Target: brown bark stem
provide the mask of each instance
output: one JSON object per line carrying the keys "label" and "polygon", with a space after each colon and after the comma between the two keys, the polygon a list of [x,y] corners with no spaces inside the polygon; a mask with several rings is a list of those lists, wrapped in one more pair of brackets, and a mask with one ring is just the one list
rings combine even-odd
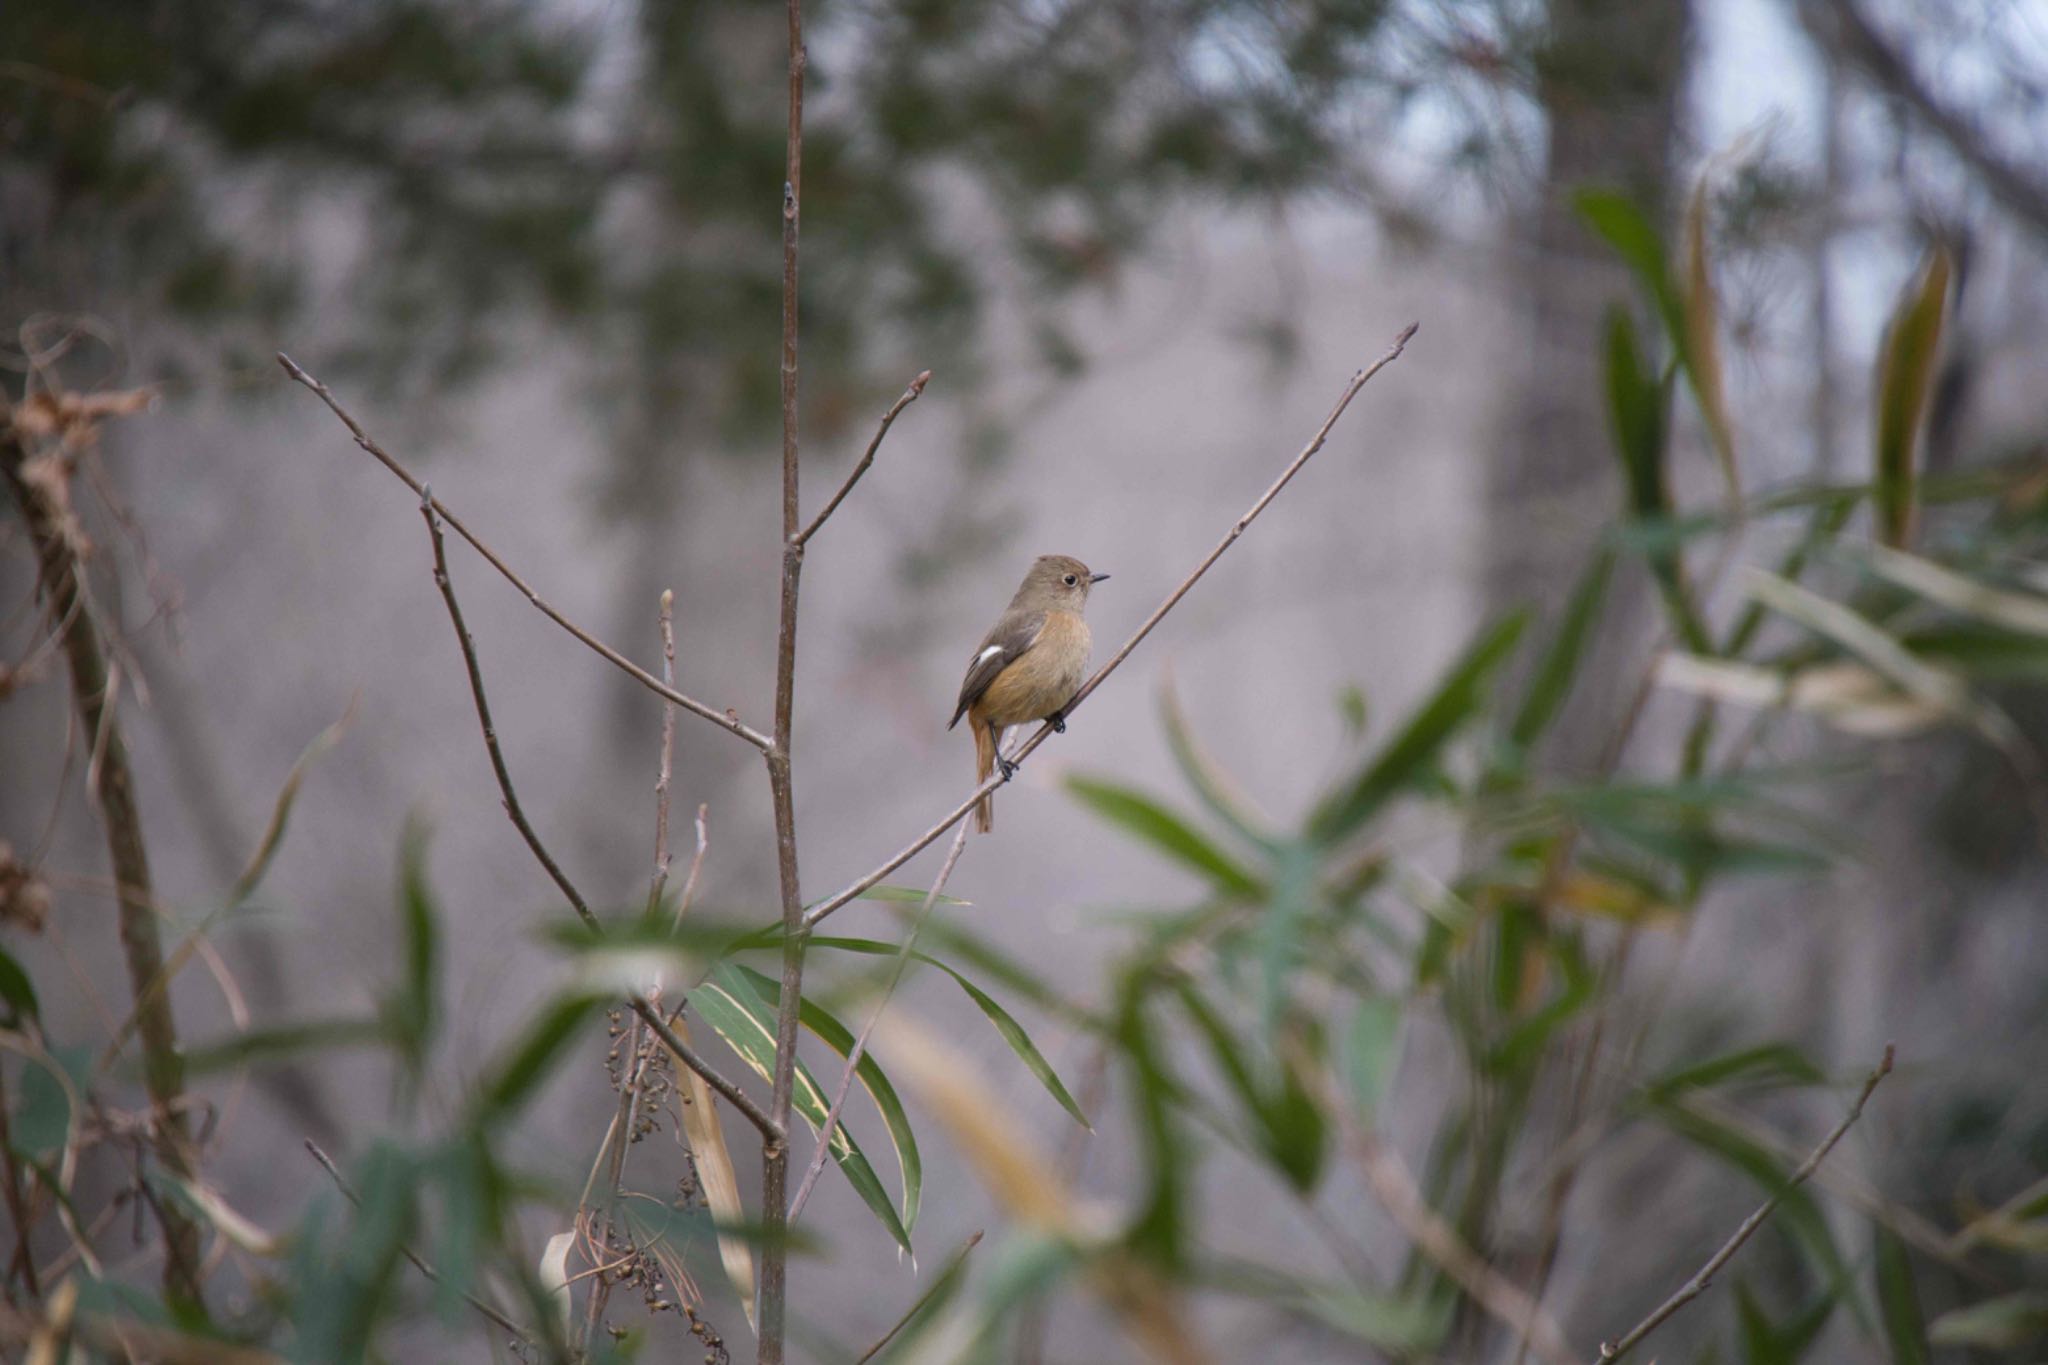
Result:
{"label": "brown bark stem", "polygon": [[[93,737],[97,761],[89,787],[103,824],[118,902],[118,929],[135,1004],[135,1026],[142,1048],[144,1085],[150,1100],[155,1151],[166,1169],[180,1178],[194,1178],[196,1169],[186,1112],[182,1064],[169,992],[156,990],[164,960],[139,809],[120,720],[112,702],[108,662],[94,614],[84,606],[83,567],[66,526],[68,515],[42,481],[25,473],[30,454],[19,431],[0,432],[0,466],[36,547],[41,591],[61,631],[75,705],[86,734]],[[165,1201],[154,1201],[165,1239],[164,1283],[167,1289],[202,1304],[199,1228],[184,1213]]]}

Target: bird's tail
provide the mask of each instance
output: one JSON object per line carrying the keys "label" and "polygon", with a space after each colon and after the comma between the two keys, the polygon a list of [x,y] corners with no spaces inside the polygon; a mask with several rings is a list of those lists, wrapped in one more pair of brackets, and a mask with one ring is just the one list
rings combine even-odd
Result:
{"label": "bird's tail", "polygon": [[[977,783],[984,782],[995,772],[997,755],[997,737],[986,724],[980,722],[977,717],[973,724],[976,749]],[[983,833],[991,831],[993,822],[992,796],[984,796],[978,803],[973,817],[977,831]]]}

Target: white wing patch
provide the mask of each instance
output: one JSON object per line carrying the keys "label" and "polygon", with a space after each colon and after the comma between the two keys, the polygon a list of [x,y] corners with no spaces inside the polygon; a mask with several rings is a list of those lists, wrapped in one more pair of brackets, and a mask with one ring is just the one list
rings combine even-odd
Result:
{"label": "white wing patch", "polygon": [[990,645],[977,656],[975,661],[977,664],[985,662],[995,656],[1002,654],[1004,650],[1001,645]]}

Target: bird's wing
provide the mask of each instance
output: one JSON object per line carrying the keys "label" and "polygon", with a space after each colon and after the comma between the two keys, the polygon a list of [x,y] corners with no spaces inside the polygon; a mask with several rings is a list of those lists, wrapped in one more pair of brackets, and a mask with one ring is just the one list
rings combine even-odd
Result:
{"label": "bird's wing", "polygon": [[1003,615],[985,638],[970,662],[949,727],[951,729],[1005,668],[1019,659],[1035,645],[1046,624],[1046,614],[1042,611],[1010,611]]}

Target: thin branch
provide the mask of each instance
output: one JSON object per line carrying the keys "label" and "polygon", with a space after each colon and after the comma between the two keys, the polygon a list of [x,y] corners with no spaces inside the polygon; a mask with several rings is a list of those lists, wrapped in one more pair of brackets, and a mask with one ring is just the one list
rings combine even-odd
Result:
{"label": "thin branch", "polygon": [[768,738],[741,722],[731,710],[718,710],[678,692],[574,623],[545,600],[456,515],[430,493],[428,488],[365,431],[323,384],[281,352],[276,357],[289,376],[314,392],[349,430],[358,446],[373,456],[425,501],[537,609],[590,649],[658,695],[764,751],[771,745]]}
{"label": "thin branch", "polygon": [[1849,1111],[1780,1188],[1742,1222],[1733,1234],[1681,1288],[1615,1343],[1602,1342],[1597,1360],[1607,1362],[1622,1358],[1651,1332],[1711,1286],[1714,1277],[1763,1224],[1789,1193],[1805,1182],[1859,1118],[1872,1093],[1893,1068],[1894,1046],[1888,1042],[1877,1066],[1867,1078]]}
{"label": "thin branch", "polygon": [[882,416],[879,426],[860,459],[837,491],[810,523],[796,536],[798,545],[807,544],[848,495],[873,462],[879,448],[897,416],[921,395],[932,374],[929,369],[915,377],[903,393]]}
{"label": "thin branch", "polygon": [[[474,643],[466,628],[448,570],[440,521],[444,515],[428,490],[422,489],[421,509],[434,547],[434,578],[443,595],[463,655],[478,716],[505,809],[530,850],[585,924],[596,930],[602,926],[583,897],[552,857],[528,820],[517,797],[492,721]],[[628,997],[628,1004],[684,1065],[704,1079],[706,1083],[752,1123],[770,1146],[781,1141],[786,1128],[772,1120],[741,1088],[721,1075],[678,1036],[647,998],[636,993]]]}
{"label": "thin branch", "polygon": [[1425,1256],[1449,1274],[1481,1308],[1511,1330],[1526,1332],[1538,1355],[1552,1365],[1573,1365],[1573,1356],[1557,1323],[1526,1293],[1474,1251],[1454,1227],[1430,1207],[1406,1165],[1372,1133],[1360,1129],[1352,1132],[1352,1145],[1375,1196]]}
{"label": "thin branch", "polygon": [[[779,1131],[787,1133],[796,1071],[803,963],[806,946],[795,823],[791,747],[800,579],[805,546],[799,531],[799,227],[802,184],[803,102],[807,57],[804,40],[802,0],[787,0],[787,109],[783,228],[781,371],[782,462],[781,533],[783,543],[772,742],[766,754],[777,855],[777,875],[784,938],[774,1066],[769,1114]],[[789,1151],[785,1140],[764,1144],[761,1196],[764,1237],[757,1289],[759,1365],[780,1365],[784,1358],[788,1246],[784,1237]]]}
{"label": "thin branch", "polygon": [[788,1221],[794,1224],[821,1174],[830,1150],[830,1142],[873,1031],[889,1004],[909,962],[918,937],[964,850],[969,826],[961,824],[944,861],[896,955],[889,979],[867,1022],[846,1057],[844,1071],[818,1134],[816,1149],[789,1207]]}
{"label": "thin branch", "polygon": [[[670,867],[669,832],[670,799],[675,721],[673,704],[663,701],[656,798],[655,869],[650,889],[649,909],[658,905],[667,881]],[[660,599],[659,625],[663,654],[663,683],[672,687],[674,682],[675,651],[673,621],[673,591],[664,589]]]}
{"label": "thin branch", "polygon": [[[494,1324],[525,1342],[531,1343],[535,1340],[532,1334],[487,1301],[468,1291],[463,1291],[462,1296],[475,1310]],[[311,1138],[303,1139],[303,1145],[309,1153],[328,1173],[342,1194],[354,1205],[360,1207],[360,1197],[334,1162]],[[435,1284],[441,1284],[441,1277],[434,1267],[415,1252],[409,1244],[401,1243],[399,1250],[423,1276]]]}
{"label": "thin branch", "polygon": [[[1121,647],[1083,685],[1063,710],[1063,717],[1070,719],[1082,703],[1133,651],[1303,467],[1321,449],[1335,425],[1357,394],[1380,371],[1400,356],[1420,325],[1412,322],[1379,358],[1354,374],[1320,428],[1286,468]],[[985,781],[950,813],[872,871],[815,905],[802,918],[806,931],[872,887],[942,836],[974,809],[980,800],[1010,779],[1000,773]],[[1022,743],[1011,756],[1013,764],[1020,764],[1054,731],[1047,723]]]}
{"label": "thin branch", "polygon": [[[154,988],[165,966],[139,806],[114,696],[114,678],[94,615],[86,606],[85,570],[60,481],[70,472],[53,457],[33,458],[24,433],[15,427],[0,398],[0,473],[20,510],[36,551],[40,587],[53,618],[59,620],[75,708],[84,732],[94,738],[88,791],[101,817],[116,894],[118,930],[134,1001],[135,1029],[141,1043],[144,1086],[150,1099],[154,1150],[167,1170],[187,1179],[196,1175],[174,1014],[169,995]],[[199,1227],[179,1209],[167,1204],[158,1208],[165,1244],[163,1275],[166,1287],[203,1304]]]}
{"label": "thin branch", "polygon": [[983,1239],[984,1233],[979,1229],[971,1233],[943,1270],[938,1273],[927,1288],[886,1332],[855,1361],[853,1365],[866,1365],[885,1349],[959,1271],[968,1256]]}

